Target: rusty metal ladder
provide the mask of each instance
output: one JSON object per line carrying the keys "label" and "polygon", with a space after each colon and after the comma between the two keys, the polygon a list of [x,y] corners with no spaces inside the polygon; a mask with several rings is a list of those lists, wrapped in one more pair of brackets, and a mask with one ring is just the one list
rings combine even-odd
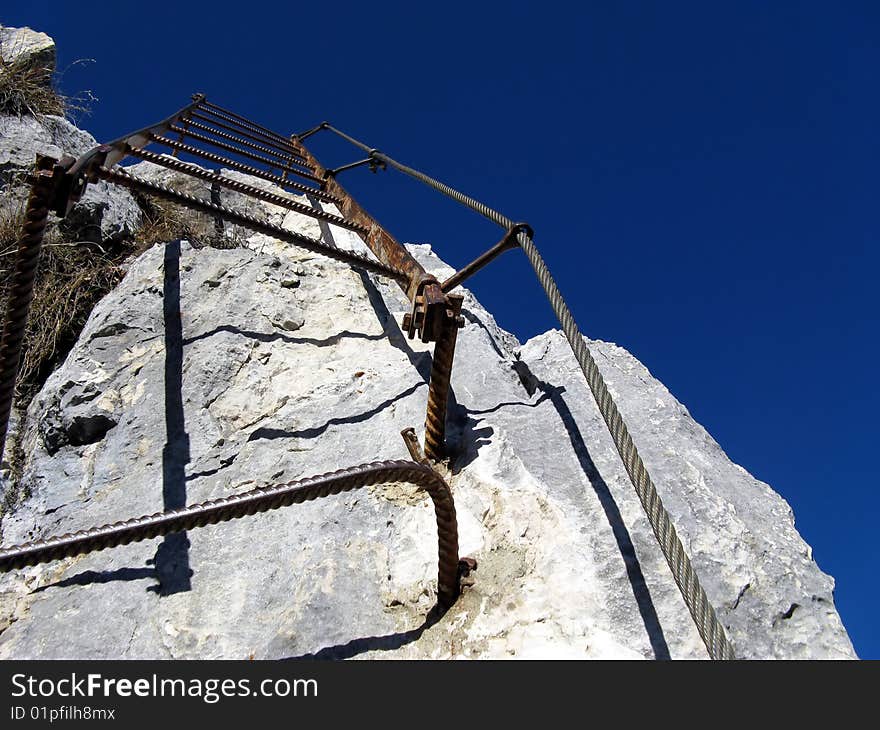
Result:
{"label": "rusty metal ladder", "polygon": [[[457,332],[462,325],[462,297],[451,290],[502,253],[517,246],[523,249],[548,297],[606,423],[680,591],[711,657],[730,660],[735,654],[726,632],[709,600],[612,397],[572,315],[534,243],[532,230],[526,223],[516,223],[482,203],[413,168],[405,165],[324,122],[302,133],[284,136],[206,100],[198,93],[187,106],[161,122],[94,149],[79,158],[39,158],[33,180],[0,346],[0,457],[13,399],[15,380],[41,241],[50,208],[63,218],[90,182],[104,180],[154,195],[397,281],[411,305],[401,324],[409,337],[435,343],[426,412],[424,451],[410,429],[403,434],[415,466],[426,468],[444,459],[447,403]],[[501,241],[442,283],[430,274],[336,181],[340,172],[366,166],[374,171],[392,167],[460,203],[505,229]],[[148,161],[234,191],[343,227],[359,235],[376,258],[364,256],[265,222],[260,219],[137,177],[116,164],[128,157]],[[366,158],[332,169],[325,168],[305,146],[305,139],[327,129],[367,154]],[[181,154],[269,181],[289,193],[300,193],[337,207],[338,215],[180,160]],[[22,547],[0,552],[0,571],[13,564]],[[145,148],[152,144],[171,151],[164,155]],[[470,570],[473,561],[462,561],[459,572]]]}
{"label": "rusty metal ladder", "polygon": [[[77,158],[39,156],[30,180],[31,188],[8,299],[0,349],[0,457],[4,447],[43,236],[50,211],[61,218],[67,215],[91,182],[103,180],[180,205],[396,281],[412,304],[401,325],[409,337],[435,343],[427,406],[424,450],[410,427],[401,432],[413,462],[377,462],[284,484],[264,487],[222,499],[0,550],[0,572],[208,525],[381,482],[408,481],[426,490],[434,502],[438,536],[438,608],[445,611],[457,599],[462,579],[477,567],[473,558],[459,558],[456,514],[451,490],[434,466],[444,458],[446,411],[457,330],[462,326],[461,295],[448,292],[476,269],[473,265],[443,284],[430,274],[335,180],[340,172],[374,162],[370,158],[334,169],[324,168],[302,143],[314,131],[285,137],[196,95],[189,104],[162,121],[96,147]],[[216,192],[220,187],[354,232],[365,242],[373,257],[340,248],[219,204]],[[127,158],[146,161],[209,183],[213,192],[210,201],[137,176],[117,164]],[[181,155],[273,183],[285,192],[273,192],[181,159]],[[338,214],[296,198],[334,205]],[[147,147],[165,148],[165,155]]]}
{"label": "rusty metal ladder", "polygon": [[[32,180],[32,190],[0,347],[0,452],[2,456],[14,394],[15,380],[42,237],[49,211],[63,218],[80,198],[90,182],[104,180],[167,200],[396,281],[410,301],[411,309],[400,324],[409,337],[436,343],[427,401],[424,454],[434,462],[444,459],[446,411],[457,329],[463,325],[461,314],[462,296],[449,292],[502,251],[517,245],[513,228],[498,245],[446,281],[439,282],[337,182],[338,173],[364,165],[379,166],[371,157],[334,169],[325,168],[305,146],[303,141],[326,125],[287,138],[206,100],[203,95],[195,94],[192,103],[162,121],[95,148],[80,157],[39,158]],[[118,165],[126,157],[146,161],[232,191],[350,230],[360,236],[375,258],[342,249],[199,197],[140,178]],[[181,154],[273,183],[285,191],[337,207],[338,214],[203,168],[179,158]],[[155,152],[150,146],[165,148],[171,154]]]}

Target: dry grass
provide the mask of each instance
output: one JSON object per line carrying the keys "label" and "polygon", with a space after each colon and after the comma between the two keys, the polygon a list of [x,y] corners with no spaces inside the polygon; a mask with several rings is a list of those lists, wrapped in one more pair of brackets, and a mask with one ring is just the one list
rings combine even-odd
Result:
{"label": "dry grass", "polygon": [[221,249],[239,248],[244,246],[244,231],[237,228],[218,227],[213,217],[170,202],[164,199],[146,195],[133,191],[135,197],[144,215],[142,226],[136,235],[137,248],[138,254],[155,244],[178,239],[185,239],[195,248],[211,247]]}
{"label": "dry grass", "polygon": [[[56,82],[64,73],[57,74],[46,68],[30,64],[25,57],[19,56],[15,47],[5,48],[0,44],[0,114],[24,116],[53,115],[71,117],[76,117],[81,114],[88,114],[95,99],[90,91],[84,91],[75,96],[67,96],[58,91]],[[87,62],[84,58],[74,62],[71,66]]]}
{"label": "dry grass", "polygon": [[31,66],[16,60],[8,61],[2,56],[2,49],[0,49],[0,113],[18,116],[48,114],[64,116],[66,109],[63,97],[57,93],[52,85],[52,73],[45,69]]}
{"label": "dry grass", "polygon": [[[123,273],[121,264],[133,251],[132,245],[122,245],[106,250],[93,243],[65,240],[56,223],[51,223],[46,231],[25,338],[17,388],[17,406],[23,409],[75,343],[95,304],[118,283]],[[18,238],[24,216],[24,201],[0,211],[0,295],[4,302],[13,271]]]}
{"label": "dry grass", "polygon": [[[71,240],[54,221],[47,227],[30,311],[17,387],[17,407],[24,408],[56,367],[61,363],[77,340],[93,308],[122,278],[124,261],[156,244],[178,239],[186,239],[195,247],[233,248],[242,246],[243,240],[236,230],[231,237],[218,230],[212,217],[191,211],[160,199],[146,197],[137,199],[144,213],[144,221],[133,241],[103,247],[91,242]],[[25,201],[21,200],[0,209],[0,301],[5,302],[25,210]]]}

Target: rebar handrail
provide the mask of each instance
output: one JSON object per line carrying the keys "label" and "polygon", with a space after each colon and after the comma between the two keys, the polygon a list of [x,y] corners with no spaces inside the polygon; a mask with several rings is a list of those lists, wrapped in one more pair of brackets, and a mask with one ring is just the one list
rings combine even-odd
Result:
{"label": "rebar handrail", "polygon": [[438,535],[438,605],[447,610],[455,601],[459,592],[459,567],[457,522],[454,501],[448,485],[436,471],[423,464],[407,461],[393,460],[365,464],[277,485],[266,486],[172,511],[153,514],[49,538],[0,550],[0,572],[53,561],[240,518],[349,491],[368,486],[398,482],[405,482],[424,488],[433,501]]}

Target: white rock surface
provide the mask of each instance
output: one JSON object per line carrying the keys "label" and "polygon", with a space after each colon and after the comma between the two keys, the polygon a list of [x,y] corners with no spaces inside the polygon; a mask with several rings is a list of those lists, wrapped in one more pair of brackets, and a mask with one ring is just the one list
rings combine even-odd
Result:
{"label": "white rock surface", "polygon": [[[478,558],[476,582],[438,624],[423,625],[434,599],[437,540],[428,498],[401,484],[371,489],[190,532],[185,539],[159,539],[20,571],[0,579],[0,658],[99,657],[443,657],[704,658],[706,653],[563,337],[553,330],[520,346],[468,292],[454,369],[449,438],[456,455],[449,476],[458,508],[462,554]],[[399,430],[423,424],[430,348],[402,336],[396,323],[407,306],[397,286],[257,234],[246,250],[194,250],[186,243],[150,249],[132,264],[123,282],[96,307],[77,346],[30,406],[22,437],[27,458],[22,485],[29,495],[2,523],[4,546],[378,459],[407,458]],[[833,580],[817,568],[784,500],[731,461],[681,404],[626,351],[610,343],[592,342],[599,364],[740,657],[847,658],[855,655],[832,601]],[[267,219],[360,251],[364,245],[350,232],[265,205]],[[451,271],[424,246],[414,246],[413,253],[438,274]]]}
{"label": "white rock surface", "polygon": [[[1,207],[21,207],[24,203],[28,190],[26,178],[34,166],[37,153],[60,159],[65,154],[77,156],[93,148],[98,144],[92,136],[60,116],[44,115],[38,118],[28,117],[0,116],[0,188],[3,198]],[[90,185],[64,221],[69,237],[101,243],[118,241],[133,235],[142,222],[141,210],[130,193],[125,189],[101,181]]]}
{"label": "white rock surface", "polygon": [[0,57],[6,63],[34,67],[44,68],[50,73],[54,71],[56,66],[56,47],[53,39],[45,33],[35,31],[27,27],[15,28],[0,25]]}

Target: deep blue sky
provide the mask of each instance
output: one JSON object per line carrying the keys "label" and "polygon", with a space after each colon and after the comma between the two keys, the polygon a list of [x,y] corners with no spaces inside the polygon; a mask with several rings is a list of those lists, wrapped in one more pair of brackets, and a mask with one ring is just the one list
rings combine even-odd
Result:
{"label": "deep blue sky", "polygon": [[[880,639],[875,627],[878,565],[877,394],[878,134],[880,127],[880,4],[869,2],[400,3],[144,3],[41,2],[12,0],[0,12],[0,22],[45,30],[59,42],[60,67],[86,57],[95,63],[69,69],[61,84],[67,93],[91,88],[99,100],[82,125],[105,140],[162,117],[186,103],[194,90],[282,132],[301,131],[324,119],[535,227],[537,241],[586,335],[623,344],[669,387],[735,460],[787,498],[820,566],[837,579],[836,603],[861,657],[880,658]],[[499,238],[496,228],[397,173],[349,172],[342,182],[401,240],[432,243],[450,263],[461,264]],[[503,326],[525,339],[556,324],[522,254],[514,252],[472,281],[474,290]],[[355,153],[327,138],[313,142],[314,151],[332,165],[356,159]]]}

